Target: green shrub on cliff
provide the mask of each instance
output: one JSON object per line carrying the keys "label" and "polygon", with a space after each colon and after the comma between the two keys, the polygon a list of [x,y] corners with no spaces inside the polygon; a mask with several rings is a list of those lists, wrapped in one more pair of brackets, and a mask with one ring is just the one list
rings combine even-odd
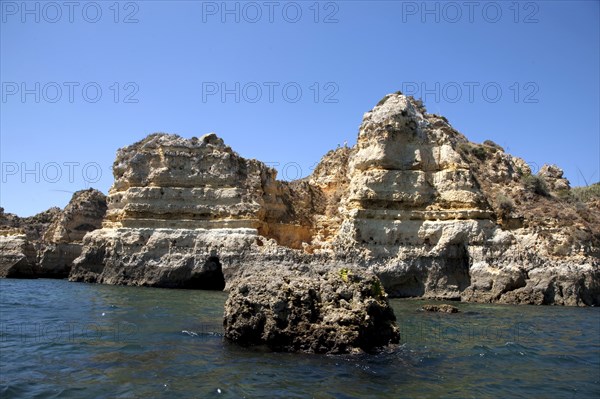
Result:
{"label": "green shrub on cliff", "polygon": [[522,177],[522,182],[524,186],[527,190],[539,195],[545,196],[549,196],[549,191],[546,183],[544,179],[540,176],[534,175],[529,174]]}
{"label": "green shrub on cliff", "polygon": [[588,186],[578,187],[571,188],[571,195],[577,200],[581,202],[587,202],[596,199],[600,199],[600,182]]}
{"label": "green shrub on cliff", "polygon": [[487,155],[486,148],[482,145],[466,142],[464,143],[460,143],[457,148],[461,152],[466,155],[471,155],[481,160],[485,160]]}
{"label": "green shrub on cliff", "polygon": [[496,198],[497,205],[499,216],[502,218],[507,217],[513,211],[514,207],[514,202],[509,198],[503,194],[498,194]]}

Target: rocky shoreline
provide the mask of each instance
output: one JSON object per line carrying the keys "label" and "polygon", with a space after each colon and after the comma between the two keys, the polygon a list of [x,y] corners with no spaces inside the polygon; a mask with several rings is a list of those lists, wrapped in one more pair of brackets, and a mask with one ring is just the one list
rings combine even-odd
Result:
{"label": "rocky shoreline", "polygon": [[42,224],[40,237],[29,234],[3,214],[0,220],[0,277],[52,276],[87,282],[179,288],[232,289],[243,279],[258,275],[257,270],[288,270],[301,265],[307,270],[351,268],[376,274],[389,296],[519,304],[600,305],[600,200],[578,201],[572,198],[570,186],[559,168],[548,164],[534,176],[526,162],[509,154],[493,142],[471,143],[441,116],[427,113],[421,102],[396,92],[386,96],[364,116],[354,148],[341,147],[326,154],[310,176],[297,181],[287,182],[276,180],[276,171],[261,162],[242,158],[214,134],[189,139],[167,134],[155,134],[119,150],[113,167],[115,180],[103,208],[101,193],[88,191],[85,198],[74,198],[64,211],[56,210]]}
{"label": "rocky shoreline", "polygon": [[106,196],[96,189],[80,190],[74,193],[68,205],[62,211],[58,208],[53,208],[34,216],[26,218],[21,218],[15,215],[5,213],[3,208],[0,208],[0,277],[27,278],[68,278],[73,261],[81,254],[83,237],[89,232],[100,228],[107,209]]}

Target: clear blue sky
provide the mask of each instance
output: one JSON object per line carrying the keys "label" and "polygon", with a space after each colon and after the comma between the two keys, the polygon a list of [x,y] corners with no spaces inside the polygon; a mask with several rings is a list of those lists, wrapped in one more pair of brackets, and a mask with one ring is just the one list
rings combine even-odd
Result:
{"label": "clear blue sky", "polygon": [[285,179],[307,174],[322,155],[345,141],[354,145],[363,113],[371,109],[385,94],[400,90],[423,97],[429,112],[444,114],[455,127],[476,143],[491,139],[537,167],[549,162],[561,166],[574,186],[599,180],[600,126],[599,1],[477,2],[340,1],[336,2],[226,2],[172,1],[103,2],[1,1],[0,58],[2,90],[0,155],[2,164],[0,207],[25,217],[53,206],[65,206],[74,191],[91,186],[107,192],[112,182],[112,165],[116,150],[157,131],[192,137],[214,131],[243,156],[258,159],[276,166]]}

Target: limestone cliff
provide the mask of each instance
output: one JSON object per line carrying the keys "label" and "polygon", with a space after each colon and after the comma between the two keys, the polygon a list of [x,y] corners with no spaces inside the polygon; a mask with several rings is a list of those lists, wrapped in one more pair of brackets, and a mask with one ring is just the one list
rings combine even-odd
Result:
{"label": "limestone cliff", "polygon": [[451,127],[445,118],[426,113],[421,103],[398,93],[385,97],[373,110],[364,115],[355,152],[349,159],[348,170],[351,179],[347,196],[342,200],[344,221],[336,237],[335,253],[355,253],[362,264],[372,267],[382,280],[390,295],[434,297],[478,301],[570,304],[597,303],[600,299],[600,267],[598,260],[600,238],[598,212],[582,204],[572,204],[535,186],[547,184],[556,190],[568,190],[568,184],[557,167],[543,167],[539,176],[532,176],[525,162],[509,155],[491,142],[480,145],[473,144]]}
{"label": "limestone cliff", "polygon": [[214,134],[188,140],[175,135],[154,134],[137,143],[119,150],[114,165],[115,182],[110,190],[108,198],[108,211],[102,228],[87,235],[84,240],[85,249],[70,277],[73,280],[120,284],[133,284],[172,287],[223,289],[224,279],[236,275],[245,263],[278,262],[285,260],[291,264],[305,253],[292,251],[311,241],[313,209],[318,208],[318,192],[306,182],[285,183],[276,180],[276,171],[261,162],[242,158]]}
{"label": "limestone cliff", "polygon": [[155,134],[131,146],[119,150],[114,165],[115,182],[108,195],[109,207],[104,227],[203,228],[258,228],[265,186],[274,179],[274,171],[256,161],[243,159],[231,150],[214,134],[188,140],[173,135]]}
{"label": "limestone cliff", "polygon": [[68,276],[71,267],[72,261],[80,255],[82,239],[86,233],[100,227],[107,208],[105,196],[97,190],[89,189],[75,192],[64,210],[53,208],[34,216],[27,218],[20,218],[11,214],[7,214],[0,208],[0,272],[0,277],[34,277],[64,278]]}
{"label": "limestone cliff", "polygon": [[39,275],[46,277],[54,277],[63,278],[68,277],[73,260],[81,254],[83,237],[89,232],[101,227],[107,208],[106,196],[97,190],[89,189],[75,192],[67,206],[60,213],[55,216],[45,232],[42,240],[41,247],[38,253],[37,260],[39,267]]}
{"label": "limestone cliff", "polygon": [[390,296],[415,296],[473,301],[575,305],[600,304],[600,212],[593,202],[574,201],[568,183],[557,166],[544,166],[535,177],[523,160],[510,156],[494,143],[472,144],[443,117],[427,113],[421,102],[398,93],[385,96],[375,108],[364,115],[356,146],[328,152],[310,177],[292,182],[276,181],[276,172],[259,161],[243,159],[214,134],[188,140],[175,135],[155,134],[118,152],[114,166],[115,182],[109,193],[109,209],[102,228],[85,235],[83,253],[74,263],[71,280],[107,283],[220,289],[258,264],[265,268],[296,264],[364,267],[378,274]]}
{"label": "limestone cliff", "polygon": [[47,210],[30,217],[20,217],[14,214],[9,213],[5,213],[4,208],[0,208],[0,234],[7,236],[15,234],[21,234],[26,236],[27,240],[34,242],[41,241],[46,230],[53,220],[62,211],[57,207],[53,207]]}
{"label": "limestone cliff", "polygon": [[41,240],[46,230],[53,220],[60,212],[60,208],[54,207],[30,217],[19,217],[10,213],[5,213],[3,208],[0,208],[0,277],[25,278],[34,278],[39,276],[39,268],[37,262],[37,252],[40,247]]}
{"label": "limestone cliff", "polygon": [[16,232],[10,234],[0,235],[0,277],[19,278],[35,278],[37,275],[36,271],[37,269],[35,261],[36,253],[34,247],[27,239],[26,235]]}
{"label": "limestone cliff", "polygon": [[65,208],[54,216],[50,224],[43,234],[43,241],[50,243],[66,243],[81,242],[87,232],[100,228],[107,209],[106,196],[99,191],[94,189],[76,191]]}

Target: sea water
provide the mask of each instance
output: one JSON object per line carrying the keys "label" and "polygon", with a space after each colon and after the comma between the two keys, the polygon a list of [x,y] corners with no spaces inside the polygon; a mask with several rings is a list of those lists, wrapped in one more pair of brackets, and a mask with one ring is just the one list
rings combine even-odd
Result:
{"label": "sea water", "polygon": [[600,398],[600,308],[548,307],[453,303],[461,312],[457,314],[430,313],[419,310],[422,305],[433,301],[391,299],[402,337],[399,347],[371,354],[341,356],[271,353],[262,349],[242,348],[225,341],[222,334],[222,313],[227,294],[223,292],[163,289],[82,284],[58,280],[19,280],[1,279],[0,284],[0,398],[276,398],[353,398],[357,397],[406,398]]}

